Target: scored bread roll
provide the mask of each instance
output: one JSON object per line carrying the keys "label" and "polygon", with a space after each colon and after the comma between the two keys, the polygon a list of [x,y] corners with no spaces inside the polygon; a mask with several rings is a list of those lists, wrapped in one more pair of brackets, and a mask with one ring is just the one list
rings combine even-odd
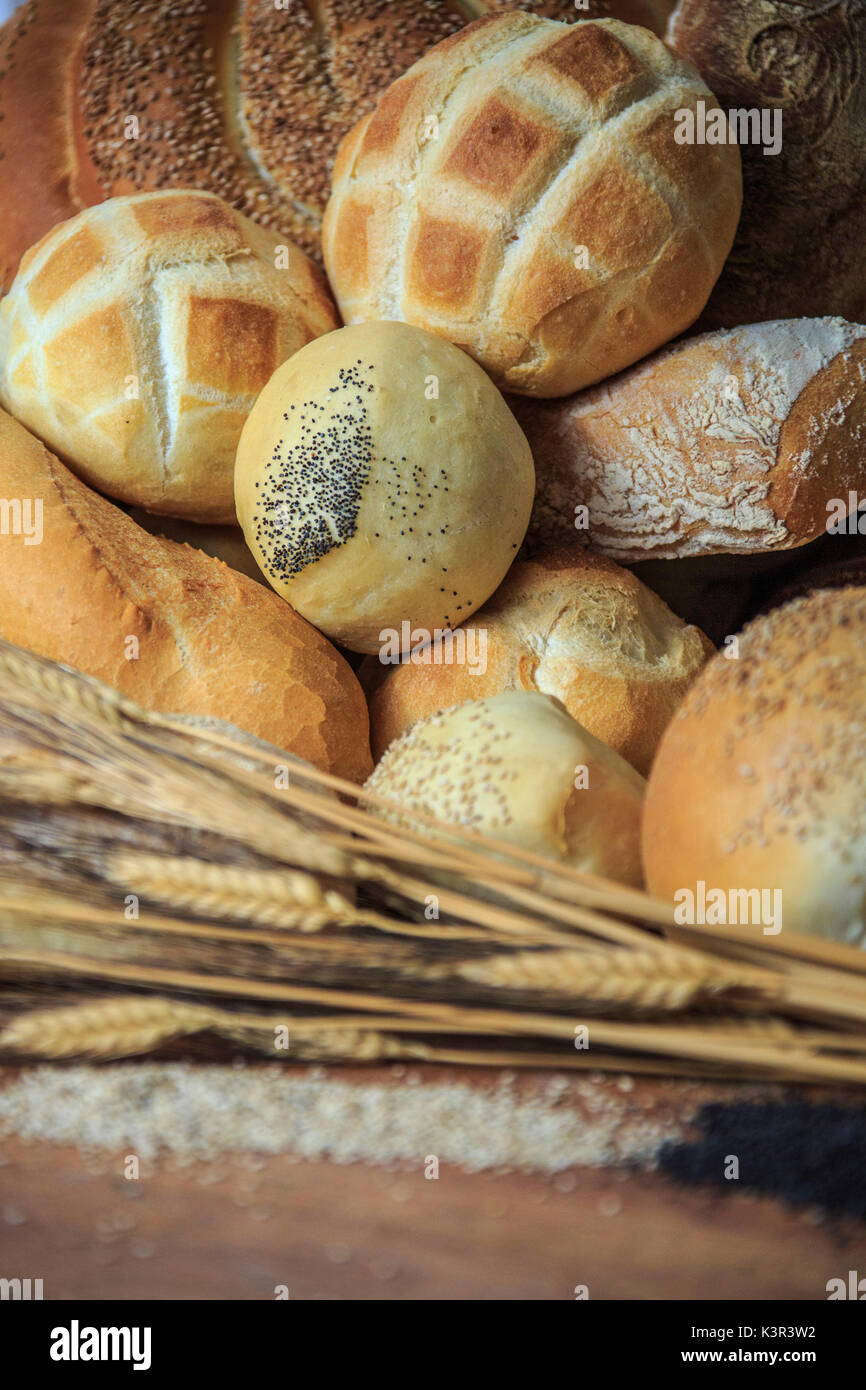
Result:
{"label": "scored bread roll", "polygon": [[371,656],[360,670],[370,709],[373,756],[377,759],[394,738],[417,720],[446,707],[510,690],[538,691],[558,698],[582,726],[617,752],[645,775],[662,733],[687,688],[714,648],[699,629],[682,623],[653,592],[627,571],[587,550],[572,547],[516,563],[490,600],[451,637],[414,651],[398,665],[387,665]]}
{"label": "scored bread roll", "polygon": [[697,909],[704,901],[706,923],[732,921],[732,911],[761,937],[765,929],[800,931],[866,945],[866,738],[866,587],[817,592],[753,621],[739,637],[737,649],[715,657],[700,675],[664,735],[649,781],[643,828],[643,854],[649,890],[679,905],[682,921],[701,924]]}
{"label": "scored bread roll", "polygon": [[240,430],[255,399],[278,365],[307,342],[337,326],[336,314],[321,272],[296,246],[284,245],[214,195],[179,191],[118,198],[87,210],[53,230],[25,256],[9,294],[0,303],[0,403],[58,453],[87,482],[114,497],[159,512],[200,521],[234,522],[233,467]]}
{"label": "scored bread roll", "polygon": [[442,339],[401,323],[375,323],[340,329],[308,345],[280,368],[259,397],[244,428],[237,454],[235,481],[237,510],[248,544],[271,585],[322,631],[354,651],[375,652],[395,639],[402,644],[403,623],[434,633],[457,624],[486,600],[504,576],[523,539],[532,504],[535,476],[529,447],[500,393],[472,359]]}
{"label": "scored bread roll", "polygon": [[[259,0],[92,0],[28,0],[0,30],[0,291],[10,284],[22,253],[58,222],[111,195],[190,186],[220,194],[234,206],[315,255],[338,141],[387,86],[433,44],[492,7],[481,0]],[[576,10],[570,0],[543,7],[563,19],[609,14],[662,31],[669,0],[589,0],[589,11]]]}
{"label": "scored bread roll", "polygon": [[[759,320],[830,314],[861,321],[866,315],[866,138],[866,4],[859,0],[852,4],[825,4],[817,0],[680,0],[670,23],[668,41],[675,50],[694,63],[715,94],[720,107],[747,121],[752,138],[740,141],[744,187],[743,210],[733,249],[701,319],[702,327],[728,327]],[[774,152],[765,156],[764,140],[768,135]]]}
{"label": "scored bread roll", "polygon": [[330,643],[275,595],[202,552],[147,534],[119,509],[90,490],[5,412],[0,411],[0,492],[6,507],[0,542],[0,637],[101,679],[148,708],[164,712],[211,716],[231,723],[330,772],[358,781],[370,771],[367,712],[362,692],[351,669]]}
{"label": "scored bread roll", "polygon": [[341,144],[323,228],[323,253],[344,321],[403,320],[444,336],[472,354],[504,389],[542,396],[563,395],[605,378],[684,330],[702,310],[732,242],[740,207],[739,155],[736,147],[679,143],[679,113],[713,97],[692,66],[675,57],[647,30],[610,20],[570,25],[516,12],[487,17],[435,47],[382,95],[373,114],[362,119]]}
{"label": "scored bread roll", "polygon": [[462,826],[589,872],[639,887],[641,880],[639,841],[644,779],[618,755],[580,726],[557,699],[539,693],[511,692],[461,705],[421,720],[392,744],[364,786],[393,803],[389,808],[371,802],[371,808],[397,824],[436,834],[412,812],[432,817],[446,825]]}
{"label": "scored bread roll", "polygon": [[866,456],[861,445],[866,421],[866,327],[825,317],[760,324],[685,339],[602,386],[562,402],[509,401],[531,444],[537,471],[537,495],[527,543],[540,546],[578,534],[599,551],[625,563],[675,557],[782,550],[807,543],[825,531],[831,498],[848,502],[850,490],[866,490]]}

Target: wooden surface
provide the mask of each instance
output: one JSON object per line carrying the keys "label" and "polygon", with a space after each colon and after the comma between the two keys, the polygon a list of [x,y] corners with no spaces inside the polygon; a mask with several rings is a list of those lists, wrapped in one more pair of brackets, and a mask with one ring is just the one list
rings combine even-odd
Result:
{"label": "wooden surface", "polygon": [[[587,1285],[591,1299],[826,1299],[826,1280],[866,1266],[866,1227],[822,1217],[813,1210],[793,1210],[738,1188],[680,1189],[659,1174],[583,1168],[554,1175],[468,1173],[443,1163],[438,1180],[425,1180],[422,1164],[393,1168],[245,1155],[186,1163],[167,1157],[143,1166],[140,1181],[124,1178],[122,1154],[88,1157],[75,1150],[5,1138],[0,1145],[0,1239],[3,1277],[43,1278],[46,1299],[274,1299],[276,1286],[287,1285],[291,1299],[410,1300],[573,1299],[575,1285]],[[636,1082],[636,1098],[650,1089],[658,1083]]]}

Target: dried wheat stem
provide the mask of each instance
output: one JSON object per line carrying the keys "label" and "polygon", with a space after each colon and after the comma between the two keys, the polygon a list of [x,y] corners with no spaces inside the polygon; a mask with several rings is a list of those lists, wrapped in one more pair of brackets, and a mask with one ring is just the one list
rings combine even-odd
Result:
{"label": "dried wheat stem", "polygon": [[696,999],[741,985],[751,972],[725,968],[696,954],[676,956],[621,950],[584,953],[565,950],[512,952],[460,963],[455,970],[460,977],[477,984],[526,993],[541,993],[577,1001],[590,1001],[635,1009],[678,1012],[693,1004]]}
{"label": "dried wheat stem", "polygon": [[314,876],[299,870],[257,870],[203,862],[194,858],[120,852],[105,859],[105,871],[111,880],[143,896],[198,915],[262,921],[268,924],[293,926],[305,931],[315,931],[329,925],[350,925],[358,921],[358,915],[348,898],[335,890],[324,888]]}
{"label": "dried wheat stem", "polygon": [[117,997],[97,1003],[33,1011],[14,1020],[0,1034],[0,1049],[34,1055],[56,1058],[76,1056],[113,1057],[149,1051],[172,1037],[200,1032],[212,1025],[214,1012],[206,1007],[181,1003],[164,998]]}

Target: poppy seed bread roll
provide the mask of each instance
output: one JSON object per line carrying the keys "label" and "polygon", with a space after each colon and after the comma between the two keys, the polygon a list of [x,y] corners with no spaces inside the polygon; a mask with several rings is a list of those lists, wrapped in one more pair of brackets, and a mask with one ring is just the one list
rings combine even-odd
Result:
{"label": "poppy seed bread roll", "polygon": [[374,758],[415,721],[448,706],[510,690],[538,691],[559,698],[573,717],[645,775],[667,723],[697,673],[714,649],[700,629],[683,623],[656,594],[626,570],[589,550],[573,547],[515,563],[496,593],[455,635],[466,639],[458,660],[444,660],[445,650],[420,650],[400,665],[384,665],[370,656],[359,673],[368,693]]}
{"label": "poppy seed bread roll", "polygon": [[637,886],[641,883],[639,841],[644,779],[626,762],[577,723],[557,699],[535,692],[509,692],[442,711],[419,722],[392,744],[364,786],[395,803],[393,808],[370,807],[394,822],[437,835],[441,833],[412,818],[414,810],[448,825],[459,825],[592,873]]}
{"label": "poppy seed bread roll", "polygon": [[443,339],[401,323],[374,323],[340,329],[306,346],[276,372],[255,404],[241,436],[235,470],[236,506],[247,543],[272,586],[300,613],[335,640],[358,652],[375,652],[408,627],[431,635],[460,623],[487,599],[507,572],[525,534],[534,494],[534,470],[529,446],[500,393],[473,360]]}
{"label": "poppy seed bread roll", "polygon": [[[725,655],[718,654],[701,673],[665,732],[649,779],[643,829],[643,854],[649,890],[687,909],[703,895],[719,914],[718,894],[723,895],[724,915],[704,919],[751,924],[760,939],[763,927],[814,934],[864,947],[866,940],[866,587],[816,591],[750,623]],[[683,915],[680,921],[694,921],[700,933],[700,917]]]}

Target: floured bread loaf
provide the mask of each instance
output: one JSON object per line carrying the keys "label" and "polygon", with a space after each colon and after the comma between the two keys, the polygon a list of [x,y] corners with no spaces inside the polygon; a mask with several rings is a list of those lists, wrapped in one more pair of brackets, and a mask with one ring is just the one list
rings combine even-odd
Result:
{"label": "floured bread loaf", "polygon": [[866,328],[837,318],[783,320],[708,334],[680,342],[602,386],[562,402],[510,401],[530,442],[536,464],[537,496],[528,539],[532,545],[579,536],[603,553],[625,563],[648,559],[788,549],[811,540],[825,532],[831,498],[849,504],[849,490],[866,493]]}
{"label": "floured bread loaf", "polygon": [[649,890],[681,907],[680,921],[701,927],[698,905],[712,903],[713,916],[704,913],[707,924],[740,921],[762,939],[765,932],[802,931],[866,946],[866,587],[814,592],[752,622],[739,637],[738,651],[715,657],[698,678],[665,733],[649,780],[643,831],[643,851]]}
{"label": "floured bread loaf", "polygon": [[116,198],[92,208],[56,228],[25,256],[9,294],[0,303],[0,403],[42,439],[87,482],[114,497],[154,511],[198,521],[234,522],[233,469],[238,438],[250,408],[277,366],[306,343],[337,326],[335,310],[322,274],[301,250],[259,227],[214,195],[181,191]]}
{"label": "floured bread loaf", "polygon": [[714,99],[694,68],[668,51],[649,30],[607,19],[567,25],[517,11],[479,21],[431,50],[383,94],[374,110],[342,142],[323,228],[324,261],[345,322],[401,319],[449,339],[475,357],[504,389],[542,396],[561,396],[603,379],[685,330],[701,311],[731,246],[742,199],[737,146],[680,143],[678,113]]}
{"label": "floured bread loaf", "polygon": [[461,705],[421,720],[392,744],[364,787],[395,803],[394,808],[371,807],[396,823],[432,832],[412,815],[418,811],[447,825],[460,825],[536,853],[565,862],[582,871],[602,875],[636,886],[641,882],[639,839],[644,780],[631,766],[577,723],[558,700],[540,693],[512,692]]}
{"label": "floured bread loaf", "polygon": [[368,693],[374,758],[380,756],[393,739],[419,719],[452,705],[510,690],[538,691],[559,698],[575,719],[645,775],[663,731],[689,685],[714,648],[698,627],[685,625],[650,589],[611,561],[577,546],[516,563],[491,599],[452,635],[412,653],[396,666],[369,657],[359,674]]}

